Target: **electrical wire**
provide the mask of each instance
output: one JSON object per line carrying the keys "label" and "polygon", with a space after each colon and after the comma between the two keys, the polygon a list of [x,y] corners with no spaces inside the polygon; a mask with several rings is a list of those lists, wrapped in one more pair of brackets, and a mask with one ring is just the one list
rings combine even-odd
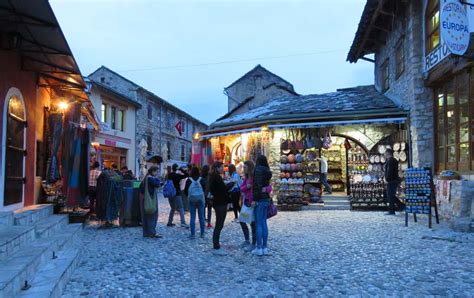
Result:
{"label": "electrical wire", "polygon": [[322,54],[334,53],[337,52],[345,51],[348,49],[338,49],[336,50],[325,50],[314,52],[307,53],[293,54],[279,56],[275,56],[255,58],[244,59],[236,60],[231,60],[215,62],[182,65],[160,66],[148,68],[132,69],[123,70],[119,70],[119,72],[138,72],[160,70],[169,69],[190,68],[207,66],[229,64],[233,64],[237,63],[257,61],[270,60],[280,59],[292,57],[311,56]]}

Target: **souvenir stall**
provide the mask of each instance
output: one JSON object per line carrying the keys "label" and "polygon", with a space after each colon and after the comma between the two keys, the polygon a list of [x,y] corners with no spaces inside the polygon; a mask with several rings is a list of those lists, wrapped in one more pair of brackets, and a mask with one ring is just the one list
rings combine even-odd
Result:
{"label": "souvenir stall", "polygon": [[381,94],[372,86],[360,86],[352,88],[340,89],[330,93],[276,98],[244,112],[237,110],[230,112],[209,126],[207,131],[198,133],[200,141],[209,144],[208,154],[203,153],[203,160],[213,161],[218,160],[227,164],[256,159],[259,154],[267,156],[272,173],[273,197],[280,207],[297,210],[305,205],[323,203],[324,199],[321,177],[321,159],[326,159],[328,166],[327,179],[335,196],[350,200],[353,208],[372,208],[385,206],[385,185],[383,181],[383,147],[396,149],[395,157],[401,160],[400,171],[408,165],[410,148],[406,130],[407,113],[388,98]]}
{"label": "souvenir stall", "polygon": [[226,166],[231,163],[237,164],[246,160],[255,160],[260,153],[268,156],[273,175],[272,183],[274,191],[273,196],[280,207],[292,210],[297,210],[303,206],[322,202],[322,190],[320,166],[320,158],[325,157],[328,163],[328,169],[327,178],[334,194],[350,198],[352,208],[386,208],[385,183],[383,179],[383,168],[385,161],[383,154],[387,148],[392,148],[395,152],[395,157],[400,161],[400,176],[403,177],[403,171],[408,165],[408,145],[407,134],[401,123],[395,124],[391,123],[382,125],[367,125],[337,126],[272,129],[271,126],[262,130],[215,136],[206,139],[211,147],[211,160],[216,161],[222,161]]}

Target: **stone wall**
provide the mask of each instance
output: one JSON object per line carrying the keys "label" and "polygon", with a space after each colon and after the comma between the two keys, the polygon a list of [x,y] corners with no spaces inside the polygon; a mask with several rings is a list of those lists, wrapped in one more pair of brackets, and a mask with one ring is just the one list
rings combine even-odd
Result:
{"label": "stone wall", "polygon": [[[410,111],[410,128],[412,143],[413,166],[433,166],[433,108],[432,91],[428,88],[424,86],[423,67],[423,7],[421,1],[410,1],[406,9],[404,16],[398,17],[394,23],[394,29],[389,35],[386,43],[375,56],[375,83],[377,90],[381,91],[381,66],[388,58],[389,64],[389,83],[390,87],[384,94],[402,107]],[[405,70],[397,79],[396,75],[396,69],[395,52],[397,44],[403,37],[405,54]]]}
{"label": "stone wall", "polygon": [[[134,100],[142,105],[141,109],[137,109],[136,120],[136,158],[139,159],[139,144],[142,139],[147,140],[147,136],[151,136],[150,154],[161,156],[166,162],[168,154],[167,142],[170,142],[170,159],[175,160],[181,160],[181,148],[184,144],[185,150],[185,156],[184,161],[189,162],[191,157],[192,142],[193,134],[207,129],[206,125],[189,116],[187,113],[174,107],[170,104],[163,103],[163,99],[104,67],[101,67],[90,76],[113,89],[117,92]],[[180,119],[185,124],[183,136],[180,136],[175,126]],[[151,118],[147,117],[151,108]]]}
{"label": "stone wall", "polygon": [[[255,68],[252,72],[233,85],[225,89],[226,93],[228,96],[228,111],[232,110],[239,104],[250,97],[255,96],[264,101],[275,97],[274,96],[275,90],[267,87],[273,83],[291,90],[293,90],[293,86],[275,75],[262,68]],[[285,95],[292,94],[280,88],[278,94]]]}
{"label": "stone wall", "polygon": [[440,217],[448,221],[455,230],[464,231],[470,231],[474,232],[473,226],[474,214],[474,181],[450,181],[450,195],[449,200],[438,195],[437,200],[438,210]]}

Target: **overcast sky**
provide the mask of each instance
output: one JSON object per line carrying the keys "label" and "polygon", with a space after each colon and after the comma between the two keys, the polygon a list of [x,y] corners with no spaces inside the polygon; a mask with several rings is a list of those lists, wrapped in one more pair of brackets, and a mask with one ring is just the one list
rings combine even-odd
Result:
{"label": "overcast sky", "polygon": [[352,65],[346,62],[346,56],[353,39],[365,2],[361,0],[315,0],[309,1],[289,0],[285,1],[253,0],[186,1],[182,0],[49,0],[52,6],[83,74],[88,75],[103,64],[177,106],[206,123],[210,123],[227,112],[227,99],[223,93],[223,89],[256,65],[261,65],[292,83],[298,93],[303,94],[330,92],[340,88],[373,83],[373,64],[362,61]]}

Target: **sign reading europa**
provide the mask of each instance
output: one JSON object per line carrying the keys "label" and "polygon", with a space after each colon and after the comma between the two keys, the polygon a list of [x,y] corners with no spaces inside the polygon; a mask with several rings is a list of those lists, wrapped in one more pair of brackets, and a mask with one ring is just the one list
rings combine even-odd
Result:
{"label": "sign reading europa", "polygon": [[440,27],[442,40],[447,46],[451,53],[458,55],[462,55],[466,52],[469,45],[470,35],[469,28],[469,24],[466,11],[463,5],[456,1],[448,1],[440,8]]}

